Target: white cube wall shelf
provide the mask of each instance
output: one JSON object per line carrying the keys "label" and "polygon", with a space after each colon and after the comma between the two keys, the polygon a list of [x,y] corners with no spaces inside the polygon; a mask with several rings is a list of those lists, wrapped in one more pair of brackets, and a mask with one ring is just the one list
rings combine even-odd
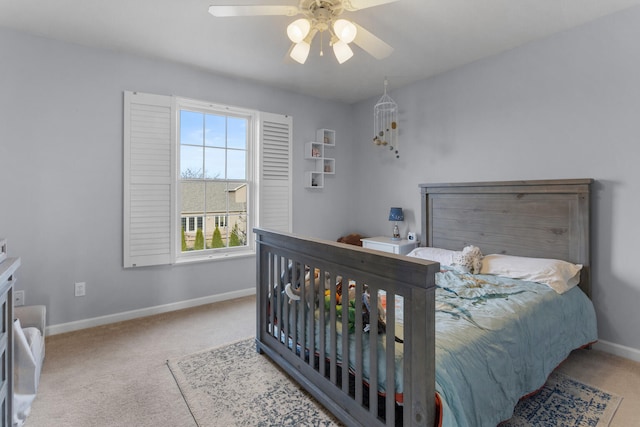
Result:
{"label": "white cube wall shelf", "polygon": [[335,147],[336,142],[335,137],[335,131],[328,129],[318,129],[316,132],[316,141],[312,141],[305,143],[304,152],[304,158],[308,161],[308,165],[312,165],[311,170],[305,171],[305,188],[318,189],[324,188],[325,175],[335,175],[335,158],[324,157],[327,155],[326,149]]}

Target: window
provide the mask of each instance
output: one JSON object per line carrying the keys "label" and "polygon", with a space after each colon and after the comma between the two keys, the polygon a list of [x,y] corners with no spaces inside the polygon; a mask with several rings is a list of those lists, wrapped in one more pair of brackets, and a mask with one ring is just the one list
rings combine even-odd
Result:
{"label": "window", "polygon": [[131,267],[166,264],[199,259],[213,259],[256,252],[250,230],[256,226],[291,232],[292,212],[291,187],[291,117],[212,104],[194,100],[135,92],[124,92],[124,267]]}
{"label": "window", "polygon": [[181,225],[182,231],[187,232],[196,232],[198,228],[203,229],[203,216],[196,217],[182,216],[181,221]]}
{"label": "window", "polygon": [[198,224],[196,229],[187,227],[182,235],[181,252],[178,256],[201,256],[203,252],[217,253],[230,248],[234,251],[249,246],[247,230],[251,225],[248,214],[249,204],[252,191],[252,175],[249,160],[251,156],[251,147],[255,146],[254,114],[248,111],[218,108],[189,101],[179,101],[177,106],[179,114],[178,129],[178,194],[180,217],[198,215]]}
{"label": "window", "polygon": [[226,218],[226,216],[215,216],[215,226],[218,227],[226,227],[227,223]]}

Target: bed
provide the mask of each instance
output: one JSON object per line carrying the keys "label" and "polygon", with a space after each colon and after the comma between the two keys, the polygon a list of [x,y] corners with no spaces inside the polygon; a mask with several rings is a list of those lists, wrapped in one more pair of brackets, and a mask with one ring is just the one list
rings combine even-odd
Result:
{"label": "bed", "polygon": [[[551,371],[573,350],[596,340],[595,317],[590,300],[590,179],[429,184],[420,185],[422,200],[422,246],[411,257],[385,253],[353,246],[256,228],[257,248],[257,350],[271,358],[346,425],[389,426],[472,426],[493,425],[509,417],[519,398],[540,388]],[[503,277],[501,267],[513,272],[511,261],[537,262],[540,258],[582,268],[563,273],[575,287],[559,290],[537,282],[539,276]],[[482,275],[446,265],[448,257],[439,260],[434,248],[456,254],[469,245],[478,246],[484,255]],[[294,299],[290,292],[292,286],[298,288]]]}

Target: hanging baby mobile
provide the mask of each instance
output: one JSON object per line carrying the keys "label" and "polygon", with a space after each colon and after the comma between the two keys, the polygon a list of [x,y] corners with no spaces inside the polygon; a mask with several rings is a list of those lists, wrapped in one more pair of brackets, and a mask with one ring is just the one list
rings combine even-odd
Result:
{"label": "hanging baby mobile", "polygon": [[385,77],[384,86],[384,93],[377,103],[374,108],[374,125],[375,135],[373,139],[373,143],[378,146],[385,147],[394,154],[397,159],[399,159],[398,136],[398,109],[397,105],[387,93],[388,80]]}

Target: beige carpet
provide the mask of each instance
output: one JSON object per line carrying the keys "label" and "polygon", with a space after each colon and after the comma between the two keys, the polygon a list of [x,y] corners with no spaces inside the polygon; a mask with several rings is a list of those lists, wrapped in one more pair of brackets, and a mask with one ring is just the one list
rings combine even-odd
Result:
{"label": "beige carpet", "polygon": [[52,336],[46,338],[46,355],[39,390],[24,427],[192,427],[196,425],[172,376],[166,366],[166,360],[224,344],[255,334],[255,297],[248,297],[184,310]]}
{"label": "beige carpet", "polygon": [[[255,297],[244,298],[212,304],[165,314],[47,337],[46,357],[41,378],[39,391],[25,427],[154,427],[158,426],[179,427],[197,427],[167,365],[166,361],[233,342],[255,334]],[[557,370],[581,381],[624,397],[611,423],[611,427],[640,426],[640,364],[596,350],[575,351]]]}

